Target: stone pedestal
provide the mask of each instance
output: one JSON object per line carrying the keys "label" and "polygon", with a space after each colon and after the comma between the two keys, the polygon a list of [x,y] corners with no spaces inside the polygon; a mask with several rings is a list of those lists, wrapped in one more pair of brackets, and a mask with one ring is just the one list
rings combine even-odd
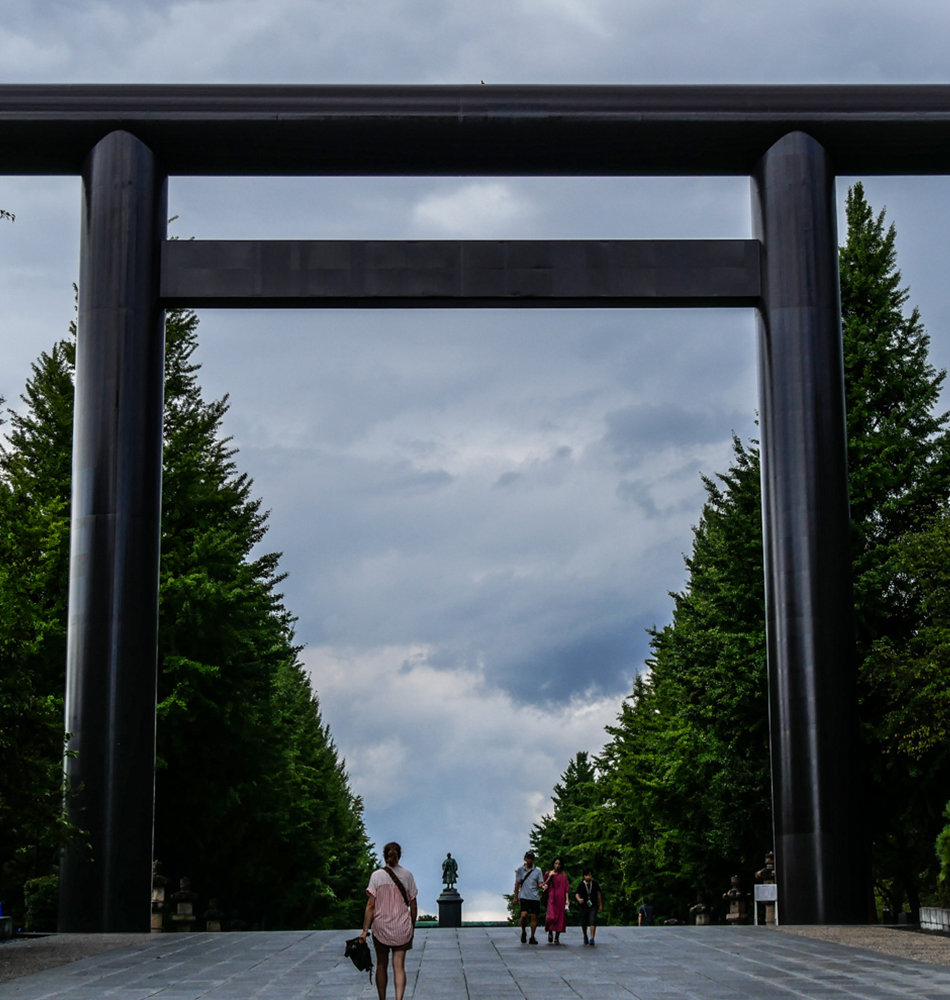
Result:
{"label": "stone pedestal", "polygon": [[748,894],[743,891],[739,877],[734,875],[731,879],[730,889],[723,896],[723,900],[728,903],[729,908],[726,918],[727,925],[741,925],[747,923],[747,900]]}
{"label": "stone pedestal", "polygon": [[190,878],[182,877],[179,891],[172,895],[170,901],[176,904],[176,912],[171,915],[172,929],[177,932],[194,930],[197,918],[194,912],[194,904],[198,897],[191,889]]}
{"label": "stone pedestal", "polygon": [[731,898],[729,901],[729,911],[726,916],[726,921],[727,925],[742,925],[747,923],[747,904],[745,898]]}
{"label": "stone pedestal", "polygon": [[462,907],[463,899],[455,889],[445,889],[438,899],[439,917],[439,927],[461,928],[462,924]]}
{"label": "stone pedestal", "polygon": [[225,918],[225,913],[217,908],[217,900],[213,897],[209,902],[209,907],[202,916],[205,922],[205,930],[208,932],[220,932],[222,928],[222,924]]}
{"label": "stone pedestal", "polygon": [[770,850],[765,857],[765,865],[763,869],[755,873],[756,877],[760,882],[754,889],[755,899],[754,903],[755,923],[758,924],[760,900],[764,906],[765,924],[771,926],[776,925],[776,911],[777,889],[775,885],[774,853]]}
{"label": "stone pedestal", "polygon": [[193,904],[190,902],[177,903],[177,912],[171,916],[173,930],[177,932],[190,931],[194,929],[197,918],[193,911]]}
{"label": "stone pedestal", "polygon": [[153,861],[152,876],[151,913],[151,933],[162,933],[165,903],[165,889],[168,879],[161,874],[161,861]]}
{"label": "stone pedestal", "polygon": [[696,904],[690,908],[689,912],[695,919],[695,926],[706,926],[711,925],[712,921],[713,909],[706,902],[702,893],[697,893]]}

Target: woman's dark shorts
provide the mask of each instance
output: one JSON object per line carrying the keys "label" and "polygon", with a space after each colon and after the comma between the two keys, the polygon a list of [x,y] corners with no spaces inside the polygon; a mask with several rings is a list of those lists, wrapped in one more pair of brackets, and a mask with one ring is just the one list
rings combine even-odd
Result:
{"label": "woman's dark shorts", "polygon": [[522,913],[527,913],[536,915],[540,914],[540,900],[522,899],[520,901],[520,909]]}
{"label": "woman's dark shorts", "polygon": [[378,963],[385,963],[388,959],[389,952],[404,952],[412,949],[413,945],[412,937],[407,943],[399,945],[388,945],[381,942],[374,937],[373,942],[377,955]]}

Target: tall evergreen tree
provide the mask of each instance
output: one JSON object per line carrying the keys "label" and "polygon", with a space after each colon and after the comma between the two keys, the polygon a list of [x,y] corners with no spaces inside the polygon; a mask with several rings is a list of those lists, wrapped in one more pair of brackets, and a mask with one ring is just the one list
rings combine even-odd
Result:
{"label": "tall evergreen tree", "polygon": [[663,912],[685,909],[697,890],[712,894],[738,872],[748,875],[757,867],[771,839],[768,788],[768,744],[759,470],[758,453],[734,438],[734,461],[718,482],[704,476],[707,499],[694,534],[692,555],[687,558],[687,582],[682,593],[673,594],[673,623],[652,632],[649,674],[638,676],[632,697],[623,705],[617,725],[608,729],[611,738],[598,761],[617,829],[624,831],[622,870],[626,910],[632,918],[640,897],[650,896]]}
{"label": "tall evergreen tree", "polygon": [[550,869],[555,858],[561,857],[565,871],[573,878],[579,876],[582,868],[587,865],[594,867],[600,878],[604,877],[606,870],[613,867],[612,844],[608,839],[607,855],[603,850],[603,843],[590,835],[597,832],[597,818],[603,807],[603,800],[593,761],[587,752],[579,751],[571,761],[554,788],[552,796],[553,810],[533,826],[530,841],[539,865],[546,870]]}
{"label": "tall evergreen tree", "polygon": [[[158,772],[156,794],[156,853],[171,876],[190,875],[198,891],[266,926],[350,926],[360,917],[363,885],[373,862],[362,821],[362,803],[353,793],[293,641],[293,620],[279,595],[278,553],[256,555],[267,521],[220,428],[228,400],[204,401],[197,380],[195,314],[175,311],[168,315],[159,643]],[[62,779],[62,699],[64,675],[74,351],[68,339],[34,365],[23,413],[10,415],[12,432],[0,460],[0,514],[3,524],[0,597],[5,612],[0,630],[0,713],[16,721],[2,733],[35,768],[0,778],[0,819],[17,811],[33,783],[32,819],[5,828],[4,857],[30,861],[8,862],[3,869],[5,903],[28,876],[45,875],[57,857]]]}
{"label": "tall evergreen tree", "polygon": [[20,921],[24,914],[23,887],[27,880],[49,876],[56,864],[62,836],[69,831],[62,819],[64,729],[63,725],[69,518],[69,485],[72,430],[72,344],[63,341],[35,362],[22,399],[25,411],[11,411],[7,441],[0,449],[0,761],[0,899]]}
{"label": "tall evergreen tree", "polygon": [[[623,900],[611,897],[610,888],[621,885],[617,875],[619,859],[616,834],[613,828],[613,815],[604,799],[603,785],[599,782],[593,760],[587,752],[580,751],[573,758],[555,786],[552,796],[553,810],[534,825],[529,839],[539,865],[545,872],[551,869],[556,858],[560,857],[573,889],[579,881],[584,867],[591,866],[599,883],[608,888],[601,920],[607,922],[622,920]],[[576,914],[573,910],[568,913],[568,922],[575,923]]]}
{"label": "tall evergreen tree", "polygon": [[[876,889],[897,908],[905,896],[914,912],[919,907],[921,882],[932,891],[936,874],[933,847],[950,773],[933,752],[914,754],[895,736],[916,712],[914,690],[921,687],[919,668],[935,641],[934,615],[939,609],[933,593],[926,549],[938,541],[950,496],[950,415],[937,409],[946,372],[936,370],[929,362],[929,339],[916,308],[904,315],[909,296],[897,266],[895,226],[886,226],[884,212],[874,213],[859,182],[849,191],[846,203],[848,237],[840,253],[842,312],[849,441],[849,461],[861,714],[873,791],[873,858]],[[945,684],[950,678],[944,667],[941,675]]]}
{"label": "tall evergreen tree", "polygon": [[[848,238],[840,251],[842,308],[861,717],[868,767],[875,882],[879,892],[895,906],[906,896],[914,910],[920,903],[920,885],[933,892],[937,870],[933,849],[950,780],[950,753],[943,738],[950,723],[947,692],[950,688],[950,608],[944,596],[950,586],[950,459],[949,417],[936,409],[945,374],[929,364],[929,340],[915,308],[905,315],[908,295],[896,266],[896,230],[873,212],[859,183],[847,195]],[[687,563],[687,584],[674,598],[672,624],[652,632],[649,673],[639,678],[597,763],[603,800],[611,810],[625,896],[631,903],[638,894],[682,901],[692,888],[720,892],[731,874],[756,868],[771,839],[759,472],[757,453],[735,442],[733,465],[719,483],[706,479],[707,498]]]}
{"label": "tall evergreen tree", "polygon": [[358,922],[371,861],[357,799],[353,795],[293,646],[293,619],[283,607],[277,553],[252,556],[265,531],[266,515],[251,494],[251,481],[234,467],[233,450],[219,432],[228,400],[204,401],[197,380],[195,314],[175,314],[167,324],[165,441],[159,654],[162,666],[159,688],[158,768],[156,796],[156,853],[169,871],[202,880],[211,894],[279,926],[337,925]]}
{"label": "tall evergreen tree", "polygon": [[950,436],[946,430],[950,415],[936,411],[946,372],[936,370],[929,361],[929,340],[916,307],[904,316],[909,295],[897,266],[895,225],[885,226],[884,211],[875,215],[865,196],[863,185],[857,182],[846,198],[847,239],[839,254],[846,396],[848,421],[849,483],[852,521],[855,588],[859,649],[863,658],[876,639],[904,640],[919,622],[919,602],[900,585],[893,561],[907,534],[924,526],[946,506],[950,490]]}

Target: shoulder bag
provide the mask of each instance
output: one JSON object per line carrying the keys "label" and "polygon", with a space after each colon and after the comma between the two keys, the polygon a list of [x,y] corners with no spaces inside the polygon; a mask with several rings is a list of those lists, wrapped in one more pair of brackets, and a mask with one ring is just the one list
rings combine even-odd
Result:
{"label": "shoulder bag", "polygon": [[395,873],[388,865],[384,869],[399,889],[406,905],[411,908],[411,906],[407,891],[404,885]]}

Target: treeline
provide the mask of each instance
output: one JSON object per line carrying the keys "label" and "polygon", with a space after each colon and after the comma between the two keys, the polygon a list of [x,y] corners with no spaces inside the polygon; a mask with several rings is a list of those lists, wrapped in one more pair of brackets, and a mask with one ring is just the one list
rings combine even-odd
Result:
{"label": "treeline", "polygon": [[[641,898],[650,896],[661,914],[685,916],[699,891],[718,901],[735,873],[749,885],[772,843],[759,452],[755,443],[735,439],[732,462],[726,473],[705,480],[706,500],[694,534],[684,591],[673,594],[672,622],[650,632],[651,654],[597,758],[578,752],[553,792],[554,811],[533,828],[532,844],[543,863],[561,853],[573,868],[590,862],[609,897],[608,912],[617,922],[634,922]],[[950,790],[950,415],[937,410],[944,374],[928,361],[929,340],[916,309],[904,315],[908,297],[897,266],[894,227],[872,210],[859,183],[847,193],[847,240],[840,250],[840,262],[861,730],[868,780],[866,817],[856,818],[855,843],[868,830],[873,843],[873,880],[879,906],[915,911],[950,890],[935,851]],[[950,864],[950,827],[941,840],[945,863]]]}
{"label": "treeline", "polygon": [[[252,555],[266,531],[267,514],[251,493],[252,481],[235,467],[234,450],[220,432],[228,398],[206,401],[196,378],[197,316],[174,310],[167,317],[160,601],[155,853],[175,889],[180,876],[190,876],[201,909],[212,896],[229,916],[237,909],[243,922],[274,928],[356,926],[363,915],[364,889],[375,860],[364,829],[361,800],[354,795],[294,642],[294,621],[279,592],[278,554]],[[83,834],[64,825],[61,806],[75,329],[33,365],[20,412],[9,411],[0,463],[0,901],[20,924],[47,925],[54,919],[56,865],[63,838]]]}

